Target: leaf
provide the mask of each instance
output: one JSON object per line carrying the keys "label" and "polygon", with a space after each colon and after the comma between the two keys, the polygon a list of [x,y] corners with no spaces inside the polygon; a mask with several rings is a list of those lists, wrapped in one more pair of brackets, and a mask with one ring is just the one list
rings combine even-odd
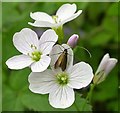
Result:
{"label": "leaf", "polygon": [[11,75],[7,76],[9,78],[6,86],[5,84],[3,88],[4,89],[3,92],[3,110],[6,111],[23,111],[24,109],[24,107],[21,101],[21,94],[22,96],[27,88],[28,90],[28,79],[29,71],[28,69],[24,69],[24,70],[17,71],[13,71],[12,70]]}
{"label": "leaf", "polygon": [[[74,105],[78,107],[79,111],[92,111],[92,106],[90,104],[86,103],[86,100],[85,99],[81,97],[79,93],[76,93],[76,100],[74,104]],[[83,108],[84,105],[84,110]]]}
{"label": "leaf", "polygon": [[4,89],[3,92],[3,102],[2,107],[3,111],[23,111],[24,109],[23,105],[22,105],[20,100],[22,99],[20,98],[19,94],[17,94],[9,87],[4,85],[3,88]]}
{"label": "leaf", "polygon": [[29,91],[26,92],[26,93],[22,95],[21,102],[22,100],[23,105],[25,105],[27,109],[28,108],[29,110],[40,111],[55,111],[55,109],[50,106],[48,102],[48,95],[45,95],[35,94]]}
{"label": "leaf", "polygon": [[17,91],[23,90],[25,87],[28,87],[28,77],[30,73],[30,69],[27,68],[27,69],[20,70],[16,71],[12,71],[9,79],[9,84],[11,88]]}

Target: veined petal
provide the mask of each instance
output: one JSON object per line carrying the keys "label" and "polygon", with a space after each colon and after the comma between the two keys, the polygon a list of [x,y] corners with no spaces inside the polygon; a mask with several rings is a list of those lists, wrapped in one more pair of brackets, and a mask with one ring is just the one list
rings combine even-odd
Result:
{"label": "veined petal", "polygon": [[66,70],[70,68],[73,64],[73,52],[71,48],[66,44],[62,44],[62,46],[58,45],[55,45],[52,49],[51,54],[50,52],[51,61],[50,65],[53,71],[54,70],[59,72],[62,70],[60,68],[56,69],[55,68],[55,64],[58,59],[65,49],[67,49],[67,59]]}
{"label": "veined petal", "polygon": [[53,88],[56,88],[57,87],[55,81],[55,77],[53,71],[49,69],[48,69],[43,72],[31,72],[31,74],[30,74],[28,79],[29,83],[30,83],[29,88],[32,92],[42,94],[46,94],[50,92],[52,92]]}
{"label": "veined petal", "polygon": [[59,21],[62,21],[72,16],[76,11],[76,4],[65,4],[61,6],[56,13],[56,14],[58,17]]}
{"label": "veined petal", "polygon": [[59,86],[55,88],[54,88],[52,92],[50,92],[49,97],[49,101],[50,105],[54,107],[55,108],[64,108],[62,109],[70,107],[74,102],[75,98],[74,92],[73,89],[67,86]]}
{"label": "veined petal", "polygon": [[51,16],[46,13],[42,12],[38,12],[32,13],[31,11],[30,16],[31,18],[37,21],[44,21],[52,23],[54,23],[54,21]]}
{"label": "veined petal", "polygon": [[38,62],[34,62],[31,66],[32,73],[33,72],[41,72],[45,70],[46,70],[50,63],[51,59],[49,56],[42,55],[40,60]]}
{"label": "veined petal", "polygon": [[50,27],[51,28],[57,26],[55,23],[51,23],[47,21],[35,21],[34,23],[28,22],[28,24],[36,27]]}
{"label": "veined petal", "polygon": [[25,55],[18,55],[16,56],[15,56],[11,58],[6,61],[6,66],[7,64],[8,68],[13,69],[17,69],[15,70],[19,69],[22,69],[29,66],[34,62],[32,60],[29,56]]}
{"label": "veined petal", "polygon": [[68,70],[69,76],[70,76],[68,86],[72,88],[79,89],[87,86],[88,85],[89,85],[93,78],[93,71],[90,65],[84,62],[80,62],[80,63],[75,64],[73,67]]}
{"label": "veined petal", "polygon": [[57,42],[58,38],[58,36],[55,32],[54,30],[50,29],[48,30],[46,30],[42,35],[39,41],[39,48],[43,55],[44,54],[49,54],[52,49],[53,45]]}
{"label": "veined petal", "polygon": [[37,48],[38,48],[38,43],[39,45],[38,38],[38,37],[36,33],[32,30],[28,28],[25,28],[23,29],[19,32],[14,34],[13,39],[14,46],[18,49],[17,50],[21,52],[22,53],[27,55],[28,53],[33,51],[33,47],[32,49],[33,46]]}
{"label": "veined petal", "polygon": [[62,21],[61,22],[62,25],[78,17],[82,12],[82,10],[79,10],[78,12],[72,15],[70,15],[72,16]]}

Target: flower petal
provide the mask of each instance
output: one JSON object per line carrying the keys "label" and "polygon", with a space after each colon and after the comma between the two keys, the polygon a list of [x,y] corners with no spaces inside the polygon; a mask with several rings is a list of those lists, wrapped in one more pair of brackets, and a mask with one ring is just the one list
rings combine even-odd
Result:
{"label": "flower petal", "polygon": [[49,101],[50,105],[54,107],[55,108],[64,108],[62,109],[70,107],[74,102],[75,98],[74,92],[73,89],[67,86],[59,86],[55,88],[54,88],[52,92],[50,92],[49,97]]}
{"label": "flower petal", "polygon": [[59,20],[62,21],[72,16],[76,11],[76,4],[65,4],[61,6],[58,10],[56,14],[57,15]]}
{"label": "flower petal", "polygon": [[32,73],[30,74],[28,79],[29,83],[30,83],[29,88],[32,92],[42,94],[46,94],[52,91],[54,87],[55,89],[57,87],[55,83],[55,77],[53,71],[52,71],[49,69],[48,69],[43,72],[36,72],[38,73],[34,72],[30,72]]}
{"label": "flower petal", "polygon": [[82,12],[82,10],[79,10],[78,12],[74,14],[70,17],[62,21],[61,22],[62,25],[78,17]]}
{"label": "flower petal", "polygon": [[73,52],[71,48],[66,44],[62,44],[62,46],[61,46],[57,44],[58,45],[55,45],[52,49],[51,54],[50,52],[51,61],[50,65],[53,71],[54,70],[59,72],[62,70],[59,68],[56,70],[54,66],[56,62],[65,49],[67,49],[67,54],[68,52],[67,57],[67,59],[66,70],[72,66],[73,64]]}
{"label": "flower petal", "polygon": [[51,28],[57,26],[55,23],[51,23],[46,21],[35,21],[34,23],[28,22],[28,24],[36,27],[50,27]]}
{"label": "flower petal", "polygon": [[105,69],[108,64],[110,57],[108,53],[106,54],[105,54],[101,61],[99,66],[98,67],[97,72],[96,70],[96,74],[100,72],[105,70]]}
{"label": "flower petal", "polygon": [[108,75],[109,73],[115,66],[118,61],[118,60],[114,58],[110,58],[108,62],[107,67],[105,69],[105,74]]}
{"label": "flower petal", "polygon": [[33,62],[31,58],[29,56],[25,55],[19,55],[15,56],[11,58],[6,61],[6,66],[7,64],[8,68],[13,69],[17,69],[15,70],[19,69],[22,69],[26,67],[31,65]]}
{"label": "flower petal", "polygon": [[44,54],[49,54],[52,49],[53,45],[57,42],[58,38],[58,35],[56,34],[54,30],[48,29],[50,30],[46,30],[42,35],[39,41],[39,47],[40,51]]}
{"label": "flower petal", "polygon": [[68,72],[70,76],[70,80],[68,86],[70,86],[72,88],[79,89],[87,86],[88,85],[89,85],[93,78],[93,73],[92,69],[90,65],[84,62],[80,62],[80,63],[75,64],[73,67],[68,70]]}
{"label": "flower petal", "polygon": [[51,59],[49,56],[42,55],[40,60],[38,62],[34,62],[31,66],[32,73],[33,72],[41,72],[45,70],[46,70],[50,63]]}
{"label": "flower petal", "polygon": [[36,33],[32,30],[28,28],[25,28],[23,29],[19,32],[14,34],[13,39],[14,46],[18,49],[17,50],[21,52],[22,53],[27,55],[28,53],[33,51],[33,48],[32,50],[31,45],[35,46],[37,49],[38,47],[39,42],[38,44],[38,38]]}
{"label": "flower petal", "polygon": [[30,16],[31,18],[37,21],[44,21],[52,23],[54,23],[54,21],[51,16],[46,13],[42,12],[38,12],[32,13],[31,11]]}

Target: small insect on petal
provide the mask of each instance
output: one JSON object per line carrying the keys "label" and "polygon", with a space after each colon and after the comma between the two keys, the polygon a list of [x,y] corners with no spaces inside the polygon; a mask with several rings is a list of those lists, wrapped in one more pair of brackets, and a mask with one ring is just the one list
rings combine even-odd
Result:
{"label": "small insect on petal", "polygon": [[61,68],[63,72],[66,68],[67,64],[67,49],[65,49],[61,55],[60,55],[58,59],[55,63],[54,67],[55,69],[59,67],[61,67]]}

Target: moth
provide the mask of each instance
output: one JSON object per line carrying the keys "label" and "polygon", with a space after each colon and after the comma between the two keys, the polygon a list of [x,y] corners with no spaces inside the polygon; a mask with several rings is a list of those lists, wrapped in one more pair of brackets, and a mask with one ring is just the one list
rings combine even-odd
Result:
{"label": "moth", "polygon": [[[55,63],[54,67],[56,70],[59,66],[62,70],[63,72],[66,68],[67,64],[67,59],[68,51],[69,50],[65,49],[64,50],[61,55],[60,55]],[[69,49],[69,48],[68,47],[68,49]]]}

